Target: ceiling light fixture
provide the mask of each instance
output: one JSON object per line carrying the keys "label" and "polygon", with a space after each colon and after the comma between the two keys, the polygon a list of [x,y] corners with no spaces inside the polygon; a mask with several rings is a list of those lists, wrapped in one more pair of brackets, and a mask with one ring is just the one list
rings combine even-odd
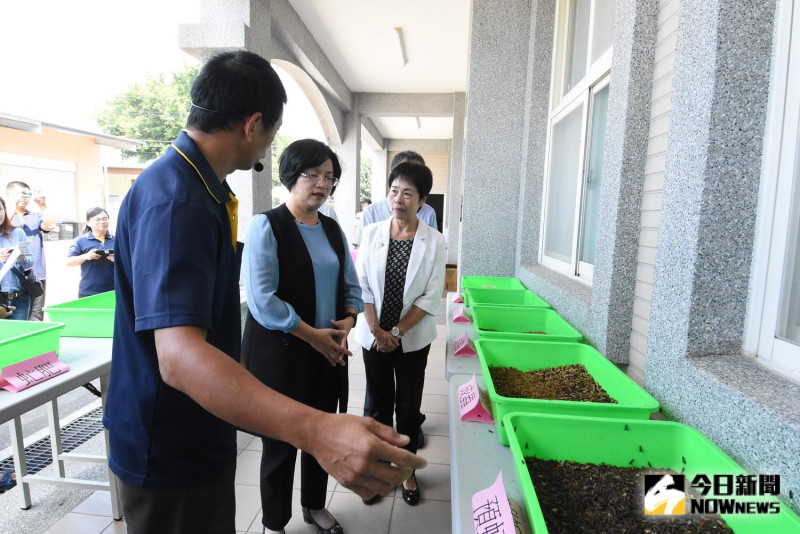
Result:
{"label": "ceiling light fixture", "polygon": [[403,36],[401,27],[394,27],[397,36],[403,63],[404,67],[407,63],[407,58],[405,49]]}

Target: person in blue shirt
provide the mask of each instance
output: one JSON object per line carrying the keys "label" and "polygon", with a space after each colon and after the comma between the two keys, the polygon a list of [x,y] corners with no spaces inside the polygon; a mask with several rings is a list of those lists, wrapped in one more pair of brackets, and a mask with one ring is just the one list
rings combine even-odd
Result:
{"label": "person in blue shirt", "polygon": [[115,282],[116,302],[111,373],[103,422],[109,435],[109,467],[117,477],[128,533],[235,533],[236,428],[279,439],[313,455],[341,484],[362,496],[385,494],[425,463],[424,459],[400,448],[408,439],[374,420],[343,414],[329,414],[296,401],[264,385],[241,365],[241,313],[239,279],[242,244],[237,241],[238,203],[225,178],[233,171],[259,168],[281,123],[287,93],[268,61],[252,52],[240,50],[213,55],[202,67],[190,90],[191,106],[185,129],[162,156],[140,174],[120,206],[115,243]]}
{"label": "person in blue shirt", "polygon": [[81,266],[81,277],[78,294],[80,298],[114,290],[114,238],[108,230],[110,220],[107,211],[100,207],[95,207],[87,210],[85,234],[75,238],[69,247],[66,262],[68,266]]}
{"label": "person in blue shirt", "polygon": [[[364,307],[354,265],[347,249],[345,235],[334,220],[322,214],[320,209],[339,180],[341,168],[336,154],[324,143],[310,138],[291,143],[280,156],[279,177],[290,194],[286,203],[253,218],[247,235],[243,264],[243,278],[247,292],[248,311],[243,338],[243,362],[252,373],[270,387],[300,402],[326,412],[347,412],[347,357],[351,355],[346,345],[346,338]],[[262,521],[265,532],[280,532],[290,520],[294,472],[298,449],[291,444],[264,436],[261,466]],[[342,527],[325,508],[328,476],[312,456],[304,451],[301,455],[301,507],[304,519],[326,534],[342,534]]]}
{"label": "person in blue shirt", "polygon": [[[0,280],[0,303],[4,304],[3,309],[5,318],[13,320],[28,320],[30,307],[30,297],[22,287],[19,277],[13,269],[9,269]],[[2,268],[9,259],[13,251],[21,241],[27,241],[25,232],[21,229],[13,226],[10,219],[7,215],[5,201],[0,197],[0,268]],[[34,264],[34,258],[30,253],[18,255],[14,266],[21,272],[31,269]]]}
{"label": "person in blue shirt", "polygon": [[[26,239],[30,244],[30,253],[35,259],[32,271],[37,279],[41,284],[44,291],[40,296],[31,299],[30,306],[29,320],[36,321],[43,321],[43,310],[46,293],[46,266],[43,241],[43,233],[47,233],[55,229],[55,222],[53,213],[48,207],[45,195],[40,191],[33,193],[27,183],[19,181],[13,181],[8,183],[6,187],[7,215],[11,220],[12,225],[22,229],[26,235]],[[31,201],[36,205],[37,211],[32,211],[27,208]]]}
{"label": "person in blue shirt", "polygon": [[[355,249],[360,246],[363,230],[367,226],[387,219],[392,217],[392,210],[387,197],[365,207],[362,212],[352,245]],[[424,159],[419,153],[409,150],[397,153],[392,159],[390,163],[390,172],[399,164],[405,162],[410,162],[425,165]],[[436,218],[436,212],[430,205],[424,204],[416,215],[430,227],[438,230],[438,224]]]}

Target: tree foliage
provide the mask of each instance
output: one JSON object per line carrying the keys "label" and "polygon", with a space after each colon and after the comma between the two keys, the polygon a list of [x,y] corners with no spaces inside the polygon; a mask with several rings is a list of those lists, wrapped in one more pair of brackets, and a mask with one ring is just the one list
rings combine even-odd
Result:
{"label": "tree foliage", "polygon": [[135,157],[142,163],[155,159],[163,153],[185,125],[191,101],[190,96],[191,86],[200,69],[200,65],[193,65],[180,70],[150,78],[142,84],[136,84],[107,103],[97,117],[98,124],[105,133],[141,141],[145,144],[134,151],[123,150],[124,157]]}
{"label": "tree foliage", "polygon": [[372,171],[372,160],[368,158],[361,158],[360,194],[360,202],[357,208],[360,211],[360,204],[367,200],[371,199]]}
{"label": "tree foliage", "polygon": [[273,140],[271,147],[272,159],[272,184],[273,190],[282,187],[279,176],[279,160],[280,156],[288,145],[295,141],[295,139],[287,135],[283,134],[279,131]]}

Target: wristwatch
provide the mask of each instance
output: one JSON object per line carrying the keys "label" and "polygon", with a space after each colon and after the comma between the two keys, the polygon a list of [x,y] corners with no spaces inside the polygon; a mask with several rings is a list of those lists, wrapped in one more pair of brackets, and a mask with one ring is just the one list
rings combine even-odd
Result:
{"label": "wristwatch", "polygon": [[390,332],[390,333],[392,336],[397,338],[402,337],[403,334],[397,326],[393,326]]}
{"label": "wristwatch", "polygon": [[352,312],[345,312],[344,316],[346,317],[350,317],[352,318],[354,322],[353,326],[354,328],[357,322],[357,314],[356,314]]}

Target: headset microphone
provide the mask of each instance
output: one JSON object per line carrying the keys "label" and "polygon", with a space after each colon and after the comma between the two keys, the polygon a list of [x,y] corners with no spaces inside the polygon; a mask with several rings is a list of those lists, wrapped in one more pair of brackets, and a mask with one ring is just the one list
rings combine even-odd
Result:
{"label": "headset microphone", "polygon": [[253,169],[257,172],[262,172],[264,169],[264,165],[260,162],[258,162],[254,164]]}

